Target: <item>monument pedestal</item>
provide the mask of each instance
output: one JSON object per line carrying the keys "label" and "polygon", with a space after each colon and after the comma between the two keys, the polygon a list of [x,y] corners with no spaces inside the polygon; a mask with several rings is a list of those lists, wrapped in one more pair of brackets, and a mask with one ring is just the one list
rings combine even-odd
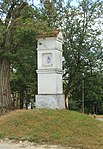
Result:
{"label": "monument pedestal", "polygon": [[42,108],[57,109],[65,109],[65,100],[63,99],[65,99],[63,94],[59,94],[55,95],[47,94],[49,95],[45,94],[47,95],[36,95],[36,108]]}
{"label": "monument pedestal", "polygon": [[61,32],[60,31],[54,32],[48,36],[48,33],[46,37],[46,34],[44,39],[43,37],[38,38],[37,58],[38,64],[37,75],[38,73],[38,95],[36,95],[36,108],[42,108],[59,109],[64,109],[65,107],[65,99],[63,93],[62,72],[63,74],[62,67],[62,49],[63,37]]}

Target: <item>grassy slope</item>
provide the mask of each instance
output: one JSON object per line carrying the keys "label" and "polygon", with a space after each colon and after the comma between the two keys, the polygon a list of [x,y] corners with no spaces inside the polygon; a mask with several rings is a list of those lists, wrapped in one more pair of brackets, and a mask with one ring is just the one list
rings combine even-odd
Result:
{"label": "grassy slope", "polygon": [[8,114],[1,117],[0,118],[0,138],[2,138],[7,137],[11,139],[26,140],[32,141],[36,143],[43,144],[41,143],[52,144],[62,144],[62,145],[78,147],[85,149],[103,149],[103,122],[98,121],[86,115],[71,111],[59,110],[41,110],[35,109],[37,110],[20,110],[14,111]]}

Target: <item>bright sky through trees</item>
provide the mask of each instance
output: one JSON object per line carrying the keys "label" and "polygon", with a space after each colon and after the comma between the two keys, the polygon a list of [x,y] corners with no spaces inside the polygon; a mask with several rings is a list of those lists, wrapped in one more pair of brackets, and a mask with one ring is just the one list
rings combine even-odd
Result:
{"label": "bright sky through trees", "polygon": [[[33,0],[31,1],[35,4],[33,5],[37,5],[36,6],[40,4],[40,0]],[[72,0],[71,4],[74,5],[78,4],[77,3],[76,0]],[[64,0],[66,4],[67,1],[68,0]]]}

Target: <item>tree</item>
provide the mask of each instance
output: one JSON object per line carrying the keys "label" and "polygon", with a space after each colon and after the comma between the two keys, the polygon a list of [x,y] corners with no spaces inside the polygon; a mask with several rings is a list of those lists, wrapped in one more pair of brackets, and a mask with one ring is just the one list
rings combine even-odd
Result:
{"label": "tree", "polygon": [[[16,42],[14,42],[13,46],[14,52],[16,49],[15,57],[16,57],[13,61],[11,75],[11,90],[13,94],[16,92],[17,92],[19,96],[18,101],[21,103],[17,105],[19,106],[20,104],[20,109],[23,109],[24,104],[24,100],[26,103],[30,101],[26,101],[29,100],[30,100],[30,98],[34,98],[35,97],[34,96],[37,92],[36,91],[37,85],[36,68],[37,63],[36,62],[36,56],[37,58],[36,49],[36,40],[34,40],[35,34],[35,32],[26,31],[17,33],[17,29],[15,32],[15,38]],[[33,96],[28,99],[28,94],[30,94],[30,96]],[[20,44],[16,41],[19,40]],[[15,106],[15,104],[16,100],[14,103],[14,108]],[[16,35],[19,34],[18,36]],[[15,96],[14,99],[15,101]]]}
{"label": "tree", "polygon": [[91,76],[93,77],[89,77],[85,79],[85,112],[94,114],[98,114],[103,113],[103,108],[101,107],[103,100],[103,86],[102,84],[103,74],[101,74],[97,72],[96,71],[95,77]]}
{"label": "tree", "polygon": [[64,4],[64,0],[41,0],[41,7],[39,11],[41,12],[41,17],[40,19],[46,23],[49,28],[49,29],[54,30],[60,28],[61,28],[63,19],[63,14]]}
{"label": "tree", "polygon": [[98,69],[102,62],[101,59],[101,54],[103,50],[100,37],[101,33],[100,29],[96,27],[97,21],[101,19],[103,14],[102,9],[103,11],[103,6],[102,1],[96,1],[82,0],[76,5],[78,6],[72,6],[69,1],[65,10],[65,14],[64,33],[64,74],[65,90],[65,94],[66,98],[75,88],[75,87],[80,88],[82,80],[83,80],[85,75],[86,78],[95,75],[94,72],[100,71]]}
{"label": "tree", "polygon": [[0,101],[1,113],[5,113],[4,112],[9,110],[12,109],[11,93],[10,88],[10,68],[13,61],[14,58],[15,60],[16,55],[15,55],[17,48],[15,50],[13,47],[14,41],[17,46],[20,39],[16,41],[14,38],[15,38],[15,30],[16,32],[16,33],[20,31],[22,32],[28,30],[40,33],[43,29],[37,26],[40,24],[35,18],[35,14],[36,14],[35,10],[30,6],[28,4],[25,0],[12,0],[14,1],[8,0],[2,0],[4,1],[0,1],[0,41]]}
{"label": "tree", "polygon": [[[31,84],[33,83],[29,84],[27,75],[24,77],[25,72],[27,72],[27,68],[25,71],[25,64],[27,67],[27,63],[24,62],[26,58],[28,61],[27,48],[27,44],[22,45],[23,40],[27,36],[23,37],[23,34],[28,34],[32,35],[32,31],[33,31],[35,35],[40,34],[45,30],[46,32],[54,28],[51,26],[53,22],[50,21],[50,16],[49,9],[51,8],[47,8],[50,6],[45,3],[44,4],[45,9],[47,12],[47,17],[45,21],[43,18],[43,14],[42,9],[41,7],[41,12],[39,8],[29,6],[27,2],[28,1],[20,0],[12,0],[14,1],[8,0],[9,1],[4,0],[0,2],[0,51],[0,100],[0,105],[2,109],[1,112],[2,113],[11,109],[12,109],[12,103],[10,95],[11,95],[10,88],[10,69],[12,72],[12,77],[11,84],[13,88],[13,75],[17,77],[16,83],[17,83],[19,79],[19,90],[21,91],[20,87],[21,88],[29,88],[27,87],[32,85]],[[25,50],[25,55],[23,58],[19,55]],[[21,101],[21,107],[23,107],[23,102],[21,97],[20,103]],[[55,9],[54,4],[53,5],[52,9]],[[25,92],[23,90],[21,93]],[[14,70],[16,71],[14,73],[13,69]],[[26,78],[27,79],[23,79],[23,77],[25,78]],[[31,59],[30,64],[32,60],[33,59]],[[20,65],[24,65],[23,67]],[[32,80],[32,76],[30,79]]]}
{"label": "tree", "polygon": [[[1,113],[2,113],[11,109],[12,107],[11,97],[10,88],[10,59],[9,55],[11,51],[12,38],[13,30],[14,32],[14,27],[16,24],[16,20],[20,17],[20,13],[22,9],[24,9],[27,5],[27,3],[23,1],[7,1],[5,0],[0,2],[0,23],[0,33],[1,38],[0,47],[0,51],[1,55],[0,60],[0,101]],[[5,18],[5,19],[3,18],[4,16]],[[3,19],[5,20],[2,20]]]}
{"label": "tree", "polygon": [[[64,45],[63,57],[64,76],[63,74],[64,82],[64,86],[66,99],[70,95],[73,99],[77,97],[78,99],[78,107],[82,102],[81,96],[82,92],[82,83],[84,80],[84,89],[86,96],[86,104],[85,106],[88,112],[92,106],[92,103],[97,100],[99,105],[103,98],[102,93],[103,88],[98,79],[98,76],[102,76],[103,71],[102,56],[103,51],[101,39],[101,30],[96,25],[98,21],[101,23],[101,18],[103,15],[103,6],[102,1],[98,0],[98,1],[83,0],[78,2],[77,6],[72,6],[69,1],[65,7],[63,0],[59,0],[45,1],[41,0],[40,7],[38,8],[34,6],[31,7],[26,1],[22,0],[4,0],[0,2],[0,103],[1,113],[10,110],[12,107],[12,102],[10,96],[10,70],[11,72],[11,86],[12,91],[18,90],[20,95],[20,107],[23,108],[23,98],[25,97],[27,90],[34,90],[34,84],[36,83],[36,79],[33,78],[34,73],[36,78],[36,72],[35,74],[36,66],[36,58],[33,62],[33,56],[36,57],[36,53],[32,48],[36,49],[36,43],[35,38],[37,34],[41,34],[45,31],[49,32],[58,28],[62,28],[64,35]],[[88,109],[87,105],[89,100],[93,98],[93,102],[91,102],[91,107]],[[88,81],[92,82],[91,83],[91,94],[89,94]],[[93,87],[93,85],[97,86],[100,97],[99,95]],[[30,67],[33,63],[34,68]],[[99,111],[102,111],[102,108],[99,108]],[[94,81],[96,77],[96,82]],[[30,73],[29,75],[28,70]]]}

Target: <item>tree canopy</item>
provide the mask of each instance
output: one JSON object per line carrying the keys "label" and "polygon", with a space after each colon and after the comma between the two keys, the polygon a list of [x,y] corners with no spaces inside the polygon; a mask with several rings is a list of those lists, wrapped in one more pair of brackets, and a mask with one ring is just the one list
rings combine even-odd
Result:
{"label": "tree canopy", "polygon": [[[0,105],[1,113],[7,111],[13,107],[17,108],[18,106],[23,109],[24,101],[26,103],[30,102],[31,97],[35,101],[34,97],[37,91],[37,82],[36,69],[37,65],[36,56],[36,36],[44,32],[48,32],[60,28],[62,31],[64,36],[63,55],[63,66],[64,74],[63,72],[64,91],[65,95],[69,100],[69,108],[78,110],[83,112],[83,105],[84,107],[84,111],[88,113],[103,113],[103,105],[101,104],[103,100],[103,87],[102,83],[103,79],[103,44],[102,40],[103,32],[102,28],[103,8],[103,4],[101,0],[92,1],[86,0],[78,1],[74,7],[71,0],[66,2],[63,0],[41,0],[38,7],[33,5],[31,0],[31,4],[25,0],[1,0],[0,3]],[[12,100],[11,97],[11,92],[12,94]]]}

